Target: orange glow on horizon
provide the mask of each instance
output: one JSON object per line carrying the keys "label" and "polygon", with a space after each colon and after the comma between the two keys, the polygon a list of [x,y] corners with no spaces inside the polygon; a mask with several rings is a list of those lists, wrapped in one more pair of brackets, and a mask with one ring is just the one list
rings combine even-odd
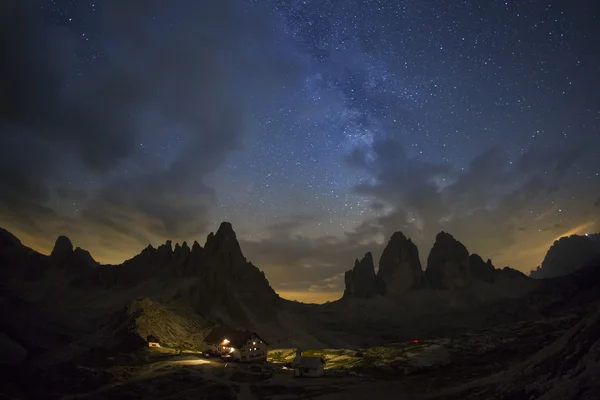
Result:
{"label": "orange glow on horizon", "polygon": [[[498,267],[508,265],[527,274],[531,270],[540,265],[546,253],[553,243],[561,238],[577,234],[582,235],[597,230],[598,226],[597,221],[588,221],[572,228],[551,239],[542,233],[528,237],[523,236],[524,240],[508,249],[492,261]],[[343,296],[343,289],[338,291],[277,290],[278,282],[285,280],[286,268],[282,267],[269,268],[267,277],[276,291],[282,298],[309,304],[321,304],[338,300]],[[76,234],[70,235],[65,232],[68,237],[74,239],[73,245],[88,250],[94,259],[100,263],[118,265],[140,253],[144,247],[135,245],[133,241],[124,243],[121,248],[107,248],[100,242],[88,238],[87,243],[94,243],[94,246],[88,246],[84,243],[78,243],[78,238]],[[3,227],[15,235],[24,245],[42,254],[50,255],[56,238],[37,237],[8,224]],[[546,231],[546,235],[552,234]]]}
{"label": "orange glow on horizon", "polygon": [[328,301],[332,301],[339,300],[342,296],[344,292],[322,292],[300,291],[276,291],[282,298],[289,300],[295,300],[303,303],[322,304]]}
{"label": "orange glow on horizon", "polygon": [[589,232],[590,228],[591,228],[596,225],[595,221],[590,221],[571,229],[555,238],[553,242],[560,239],[560,238],[578,234],[584,234]]}

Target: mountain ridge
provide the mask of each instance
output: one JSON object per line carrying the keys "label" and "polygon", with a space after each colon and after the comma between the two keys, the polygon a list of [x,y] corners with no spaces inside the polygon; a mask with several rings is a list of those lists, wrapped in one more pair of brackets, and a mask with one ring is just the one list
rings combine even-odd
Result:
{"label": "mountain ridge", "polygon": [[[393,234],[382,252],[377,273],[375,273],[371,253],[367,253],[360,262],[356,259],[354,267],[345,273],[345,289],[343,298],[372,298],[376,296],[399,297],[413,291],[422,289],[449,290],[465,288],[476,282],[483,282],[493,285],[505,279],[531,280],[525,274],[510,268],[496,269],[489,258],[486,262],[477,254],[470,254],[466,247],[449,233],[442,231],[436,235],[436,240],[427,258],[427,267],[424,271],[421,266],[418,248],[411,239],[406,237],[402,232],[398,231]],[[377,283],[374,286],[363,282],[373,280]],[[355,289],[362,286],[361,290]],[[365,267],[365,261],[369,266]]]}
{"label": "mountain ridge", "polygon": [[540,266],[530,272],[530,276],[537,279],[544,278],[552,278],[567,275],[576,271],[587,264],[596,260],[600,260],[600,233],[595,234],[575,235],[562,237],[555,241],[547,252]]}
{"label": "mountain ridge", "polygon": [[[166,242],[156,247],[149,245],[138,254],[119,265],[100,264],[86,251],[74,246],[67,237],[58,237],[51,255],[43,255],[22,244],[18,238],[6,230],[0,229],[0,281],[5,294],[10,291],[14,296],[3,296],[0,330],[12,340],[24,335],[23,327],[28,326],[24,339],[15,341],[31,354],[79,342],[84,337],[95,338],[94,333],[100,329],[107,335],[129,337],[119,326],[131,326],[130,304],[135,301],[154,305],[139,308],[143,319],[146,312],[156,325],[133,329],[141,344],[143,331],[159,334],[165,330],[151,315],[157,309],[170,321],[180,321],[179,312],[212,324],[255,330],[275,345],[310,347],[351,347],[366,341],[377,343],[409,337],[417,332],[421,335],[433,334],[441,322],[450,331],[475,327],[495,321],[529,318],[538,314],[535,304],[563,296],[564,289],[557,288],[526,301],[533,304],[522,309],[521,299],[540,288],[540,282],[510,268],[496,269],[491,262],[467,251],[465,246],[444,231],[438,235],[440,242],[429,258],[444,273],[428,273],[421,269],[416,245],[400,232],[393,234],[380,260],[380,268],[376,275],[372,253],[367,253],[345,277],[347,293],[337,301],[321,305],[298,303],[281,298],[271,286],[265,274],[244,257],[231,223],[223,222],[217,231],[208,235],[204,247],[195,240],[192,245]],[[33,333],[43,331],[37,322],[11,318],[14,309],[23,310],[24,315],[38,315],[39,323],[51,326],[47,340],[40,340]],[[493,316],[470,315],[479,307],[483,310],[490,304],[507,302],[496,307]],[[180,304],[174,312],[170,304]],[[190,331],[180,323],[182,332]],[[544,287],[552,288],[552,281]]]}

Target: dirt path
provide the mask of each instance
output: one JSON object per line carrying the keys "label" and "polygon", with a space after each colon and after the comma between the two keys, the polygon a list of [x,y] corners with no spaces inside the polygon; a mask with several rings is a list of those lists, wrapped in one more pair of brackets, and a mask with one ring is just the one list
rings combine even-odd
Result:
{"label": "dirt path", "polygon": [[[192,374],[207,380],[231,387],[235,385],[239,386],[240,389],[236,396],[238,400],[252,400],[257,399],[252,394],[249,383],[239,383],[231,380],[232,375],[236,372],[236,366],[228,366],[228,364],[224,364],[222,369],[218,369],[213,365],[210,367],[200,370],[194,369],[189,372]],[[215,370],[226,371],[222,377],[214,374]]]}
{"label": "dirt path", "polygon": [[[83,394],[70,395],[62,397],[65,400],[86,399],[85,398],[102,394],[126,385],[140,381],[144,381],[154,377],[170,373],[175,369],[184,368],[195,372],[194,367],[203,366],[208,370],[215,368],[223,368],[224,364],[209,360],[198,358],[194,358],[190,357],[189,359],[179,360],[171,360],[161,361],[141,366],[135,375],[125,380],[120,380],[101,387],[94,391]],[[203,375],[204,378],[211,375]],[[232,384],[229,381],[227,385]]]}

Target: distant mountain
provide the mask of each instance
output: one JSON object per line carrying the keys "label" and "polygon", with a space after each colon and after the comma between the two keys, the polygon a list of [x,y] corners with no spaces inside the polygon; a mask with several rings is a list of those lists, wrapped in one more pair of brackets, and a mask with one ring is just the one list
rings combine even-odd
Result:
{"label": "distant mountain", "polygon": [[[204,248],[195,241],[191,249],[186,243],[173,245],[169,241],[155,249],[150,245],[139,254],[119,265],[101,265],[85,250],[74,247],[67,237],[59,236],[49,257],[42,255],[23,245],[16,237],[5,230],[0,230],[0,335],[1,342],[14,349],[13,353],[22,354],[21,347],[29,354],[43,352],[62,344],[72,343],[95,332],[120,315],[129,315],[123,311],[131,308],[131,301],[137,298],[150,298],[153,304],[164,304],[176,300],[190,311],[214,323],[251,329],[267,324],[270,330],[264,336],[274,332],[273,339],[286,335],[278,319],[283,302],[271,287],[264,274],[244,257],[231,224],[223,221],[216,233],[209,233]],[[149,311],[159,307],[142,307],[141,312],[147,316]],[[37,340],[36,332],[49,340]],[[44,316],[30,321],[28,315]],[[167,318],[163,323],[168,324],[175,318]],[[107,328],[102,328],[103,333],[112,330]],[[19,312],[19,319],[12,315]]]}
{"label": "distant mountain", "polygon": [[377,295],[387,297],[401,297],[415,290],[423,289],[444,290],[473,290],[476,285],[511,286],[519,286],[517,282],[522,282],[523,289],[515,292],[524,293],[532,290],[534,285],[529,284],[530,279],[520,272],[507,267],[503,269],[495,269],[490,259],[485,262],[478,254],[470,254],[465,246],[448,233],[440,232],[428,257],[426,271],[422,270],[417,246],[401,232],[396,232],[391,237],[380,258],[378,271],[376,275],[371,253],[367,253],[361,261],[356,260],[354,268],[346,272],[344,298],[371,298]]}
{"label": "distant mountain", "polygon": [[428,258],[427,269],[422,271],[417,246],[400,232],[393,234],[380,258],[377,274],[372,255],[368,253],[345,274],[346,290],[341,300],[322,305],[310,305],[284,300],[277,295],[262,272],[244,257],[231,223],[223,222],[215,233],[209,234],[204,245],[167,242],[155,248],[149,245],[137,255],[119,265],[101,265],[85,250],[75,247],[67,237],[59,236],[49,257],[23,245],[14,235],[0,228],[0,364],[31,363],[46,365],[90,352],[130,349],[144,345],[146,336],[153,335],[166,345],[181,348],[195,348],[211,326],[224,325],[256,331],[274,347],[331,348],[352,348],[367,344],[375,345],[420,337],[455,334],[462,331],[538,317],[548,309],[561,310],[590,302],[597,286],[597,279],[559,278],[546,282],[532,279],[510,268],[496,269],[491,262],[469,252],[463,244],[444,231],[439,234]]}
{"label": "distant mountain", "polygon": [[567,237],[563,237],[553,243],[548,251],[541,265],[531,272],[530,276],[537,279],[552,278],[567,275],[576,271],[600,258],[600,234],[589,234],[587,235],[574,235]]}
{"label": "distant mountain", "polygon": [[424,277],[421,265],[417,246],[400,232],[397,232],[392,235],[380,258],[377,280],[379,294],[391,296],[396,295],[402,295],[408,291],[422,286]]}
{"label": "distant mountain", "polygon": [[[33,262],[23,262],[18,252],[1,254],[10,258],[5,263],[21,264],[21,268],[13,272],[28,275],[29,269],[37,269],[36,276],[48,276],[57,269],[68,273],[61,276],[67,280],[67,286],[78,289],[116,289],[122,291],[138,287],[145,282],[157,279],[164,283],[191,278],[195,280],[179,290],[177,295],[187,297],[192,307],[198,311],[209,314],[213,312],[228,322],[237,321],[244,324],[251,317],[246,313],[254,311],[253,319],[258,315],[265,316],[276,307],[280,298],[270,286],[264,274],[244,257],[230,222],[223,222],[216,233],[209,233],[204,249],[195,241],[191,249],[185,242],[181,245],[177,244],[173,247],[170,240],[156,248],[149,246],[139,254],[119,265],[99,265],[87,251],[74,247],[65,235],[58,238],[49,258],[35,253]],[[26,248],[4,233],[6,243],[18,250]],[[151,291],[137,290],[138,294],[152,297],[156,294]]]}

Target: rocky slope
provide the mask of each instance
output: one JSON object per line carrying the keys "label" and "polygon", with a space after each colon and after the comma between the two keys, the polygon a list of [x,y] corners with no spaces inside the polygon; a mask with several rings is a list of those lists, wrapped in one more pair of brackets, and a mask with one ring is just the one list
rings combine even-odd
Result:
{"label": "rocky slope", "polygon": [[[429,398],[450,400],[483,398],[498,400],[521,399],[541,399],[548,400],[571,399],[587,399],[594,400],[600,398],[600,383],[597,378],[600,371],[600,304],[596,296],[596,301],[583,310],[585,315],[565,330],[549,330],[544,334],[540,335],[524,349],[525,357],[500,347],[492,354],[485,354],[489,360],[496,360],[502,356],[511,358],[511,362],[506,369],[490,369],[487,376],[442,391]],[[517,331],[510,341],[520,340],[524,333]],[[535,323],[542,326],[550,321],[560,321],[547,319]],[[531,348],[536,349],[531,355]],[[561,334],[556,337],[556,331]]]}
{"label": "rocky slope", "polygon": [[[114,357],[143,346],[148,335],[155,336],[164,346],[194,349],[212,326],[223,323],[256,331],[270,343],[271,348],[352,349],[395,344],[417,338],[421,344],[440,337],[456,338],[474,331],[478,340],[493,332],[509,330],[491,353],[487,343],[469,358],[454,362],[455,374],[473,379],[474,374],[493,371],[497,364],[489,365],[488,359],[505,360],[510,373],[503,378],[495,375],[493,383],[477,382],[471,386],[446,393],[440,398],[527,398],[547,395],[549,399],[591,393],[594,389],[592,376],[597,375],[598,319],[600,269],[595,264],[564,277],[542,280],[531,279],[509,268],[496,269],[490,260],[484,261],[447,233],[440,233],[428,259],[428,273],[422,271],[416,246],[402,234],[393,235],[381,258],[377,275],[371,253],[367,253],[345,276],[347,288],[344,300],[323,305],[310,305],[288,302],[278,297],[261,271],[245,259],[230,224],[223,222],[215,234],[209,234],[204,246],[166,243],[156,248],[149,246],[138,255],[118,266],[99,265],[86,251],[76,249],[66,237],[59,238],[51,255],[44,256],[26,247],[10,233],[0,230],[0,369],[3,373],[18,371],[23,380],[17,390],[32,380],[34,370],[43,374],[53,370],[61,388],[67,384],[61,380],[67,375],[76,377],[68,385],[75,384],[81,371],[78,362],[84,359],[114,364]],[[575,327],[561,338],[562,332],[548,332],[554,320]],[[454,378],[448,366],[431,377],[447,383]],[[510,330],[523,322],[536,331],[536,339],[526,339],[523,329]],[[543,353],[530,346],[551,344]],[[454,345],[460,351],[452,354],[465,356],[466,350]],[[432,379],[423,380],[430,388]]]}
{"label": "rocky slope", "polygon": [[567,275],[576,271],[594,261],[600,259],[600,234],[591,234],[589,235],[574,235],[567,237],[563,237],[553,243],[548,251],[541,265],[535,270],[531,272],[530,277],[538,279],[550,278]]}
{"label": "rocky slope", "polygon": [[575,398],[582,399],[594,399],[600,397],[600,382],[597,378],[600,373],[600,306],[596,310],[586,317],[561,337],[503,375],[503,384],[498,386],[496,390],[503,392],[505,398],[514,398],[522,394],[542,400]]}
{"label": "rocky slope", "polygon": [[195,350],[201,349],[201,344],[203,339],[216,324],[202,317],[185,304],[180,302],[161,303],[149,298],[140,298],[131,301],[124,309],[114,314],[112,318],[97,332],[83,339],[80,343],[93,347],[99,347],[107,349],[119,348],[123,350],[135,349],[138,343],[145,347],[149,336],[153,336],[164,347]]}
{"label": "rocky slope", "polygon": [[[297,304],[281,299],[270,286],[264,274],[244,257],[231,224],[223,222],[216,232],[208,235],[205,245],[167,242],[156,248],[149,246],[136,256],[120,265],[100,265],[85,251],[74,247],[67,237],[59,237],[50,256],[45,256],[23,246],[17,238],[5,231],[0,231],[0,322],[1,344],[7,348],[14,359],[33,357],[57,347],[65,347],[102,331],[108,342],[127,342],[119,337],[133,337],[117,326],[128,326],[134,320],[128,312],[134,299],[153,299],[142,310],[142,319],[155,312],[175,327],[185,325],[176,315],[183,315],[212,323],[254,330],[275,346],[328,347],[354,347],[364,342],[381,343],[419,335],[433,335],[441,329],[445,331],[503,323],[539,315],[535,306],[523,307],[519,299],[535,289],[538,282],[508,268],[500,270],[474,253],[470,255],[464,245],[445,232],[440,233],[428,259],[428,269],[422,272],[417,246],[400,232],[392,236],[379,261],[379,269],[376,275],[372,254],[368,253],[345,275],[346,289],[343,301],[320,306]],[[198,323],[194,335],[189,329],[183,336],[200,337],[204,323]],[[139,340],[151,328],[135,329]],[[181,304],[182,313],[173,311],[171,304]],[[500,306],[488,306],[507,299],[515,300]],[[564,291],[546,295],[559,298]],[[181,339],[171,340],[183,346]]]}
{"label": "rocky slope", "polygon": [[[87,251],[74,247],[69,239],[63,236],[59,237],[50,255],[46,256],[27,248],[15,237],[5,230],[0,231],[0,342],[15,355],[38,354],[72,343],[101,331],[108,335],[107,340],[111,341],[121,330],[107,330],[106,325],[118,315],[130,315],[123,311],[133,307],[131,301],[137,298],[153,298],[153,306],[142,307],[142,319],[154,310],[160,310],[160,304],[170,303],[175,299],[187,307],[186,318],[195,313],[198,317],[215,323],[260,330],[261,325],[269,324],[269,331],[278,337],[287,335],[279,320],[283,301],[270,286],[263,273],[244,258],[231,224],[223,222],[216,233],[209,234],[204,248],[195,241],[191,249],[186,243],[173,245],[168,241],[157,248],[149,246],[136,256],[120,265],[99,265]],[[169,316],[165,321],[165,327],[186,325],[181,320],[177,323]],[[197,330],[196,334],[185,334],[190,338],[199,341],[203,331]]]}

